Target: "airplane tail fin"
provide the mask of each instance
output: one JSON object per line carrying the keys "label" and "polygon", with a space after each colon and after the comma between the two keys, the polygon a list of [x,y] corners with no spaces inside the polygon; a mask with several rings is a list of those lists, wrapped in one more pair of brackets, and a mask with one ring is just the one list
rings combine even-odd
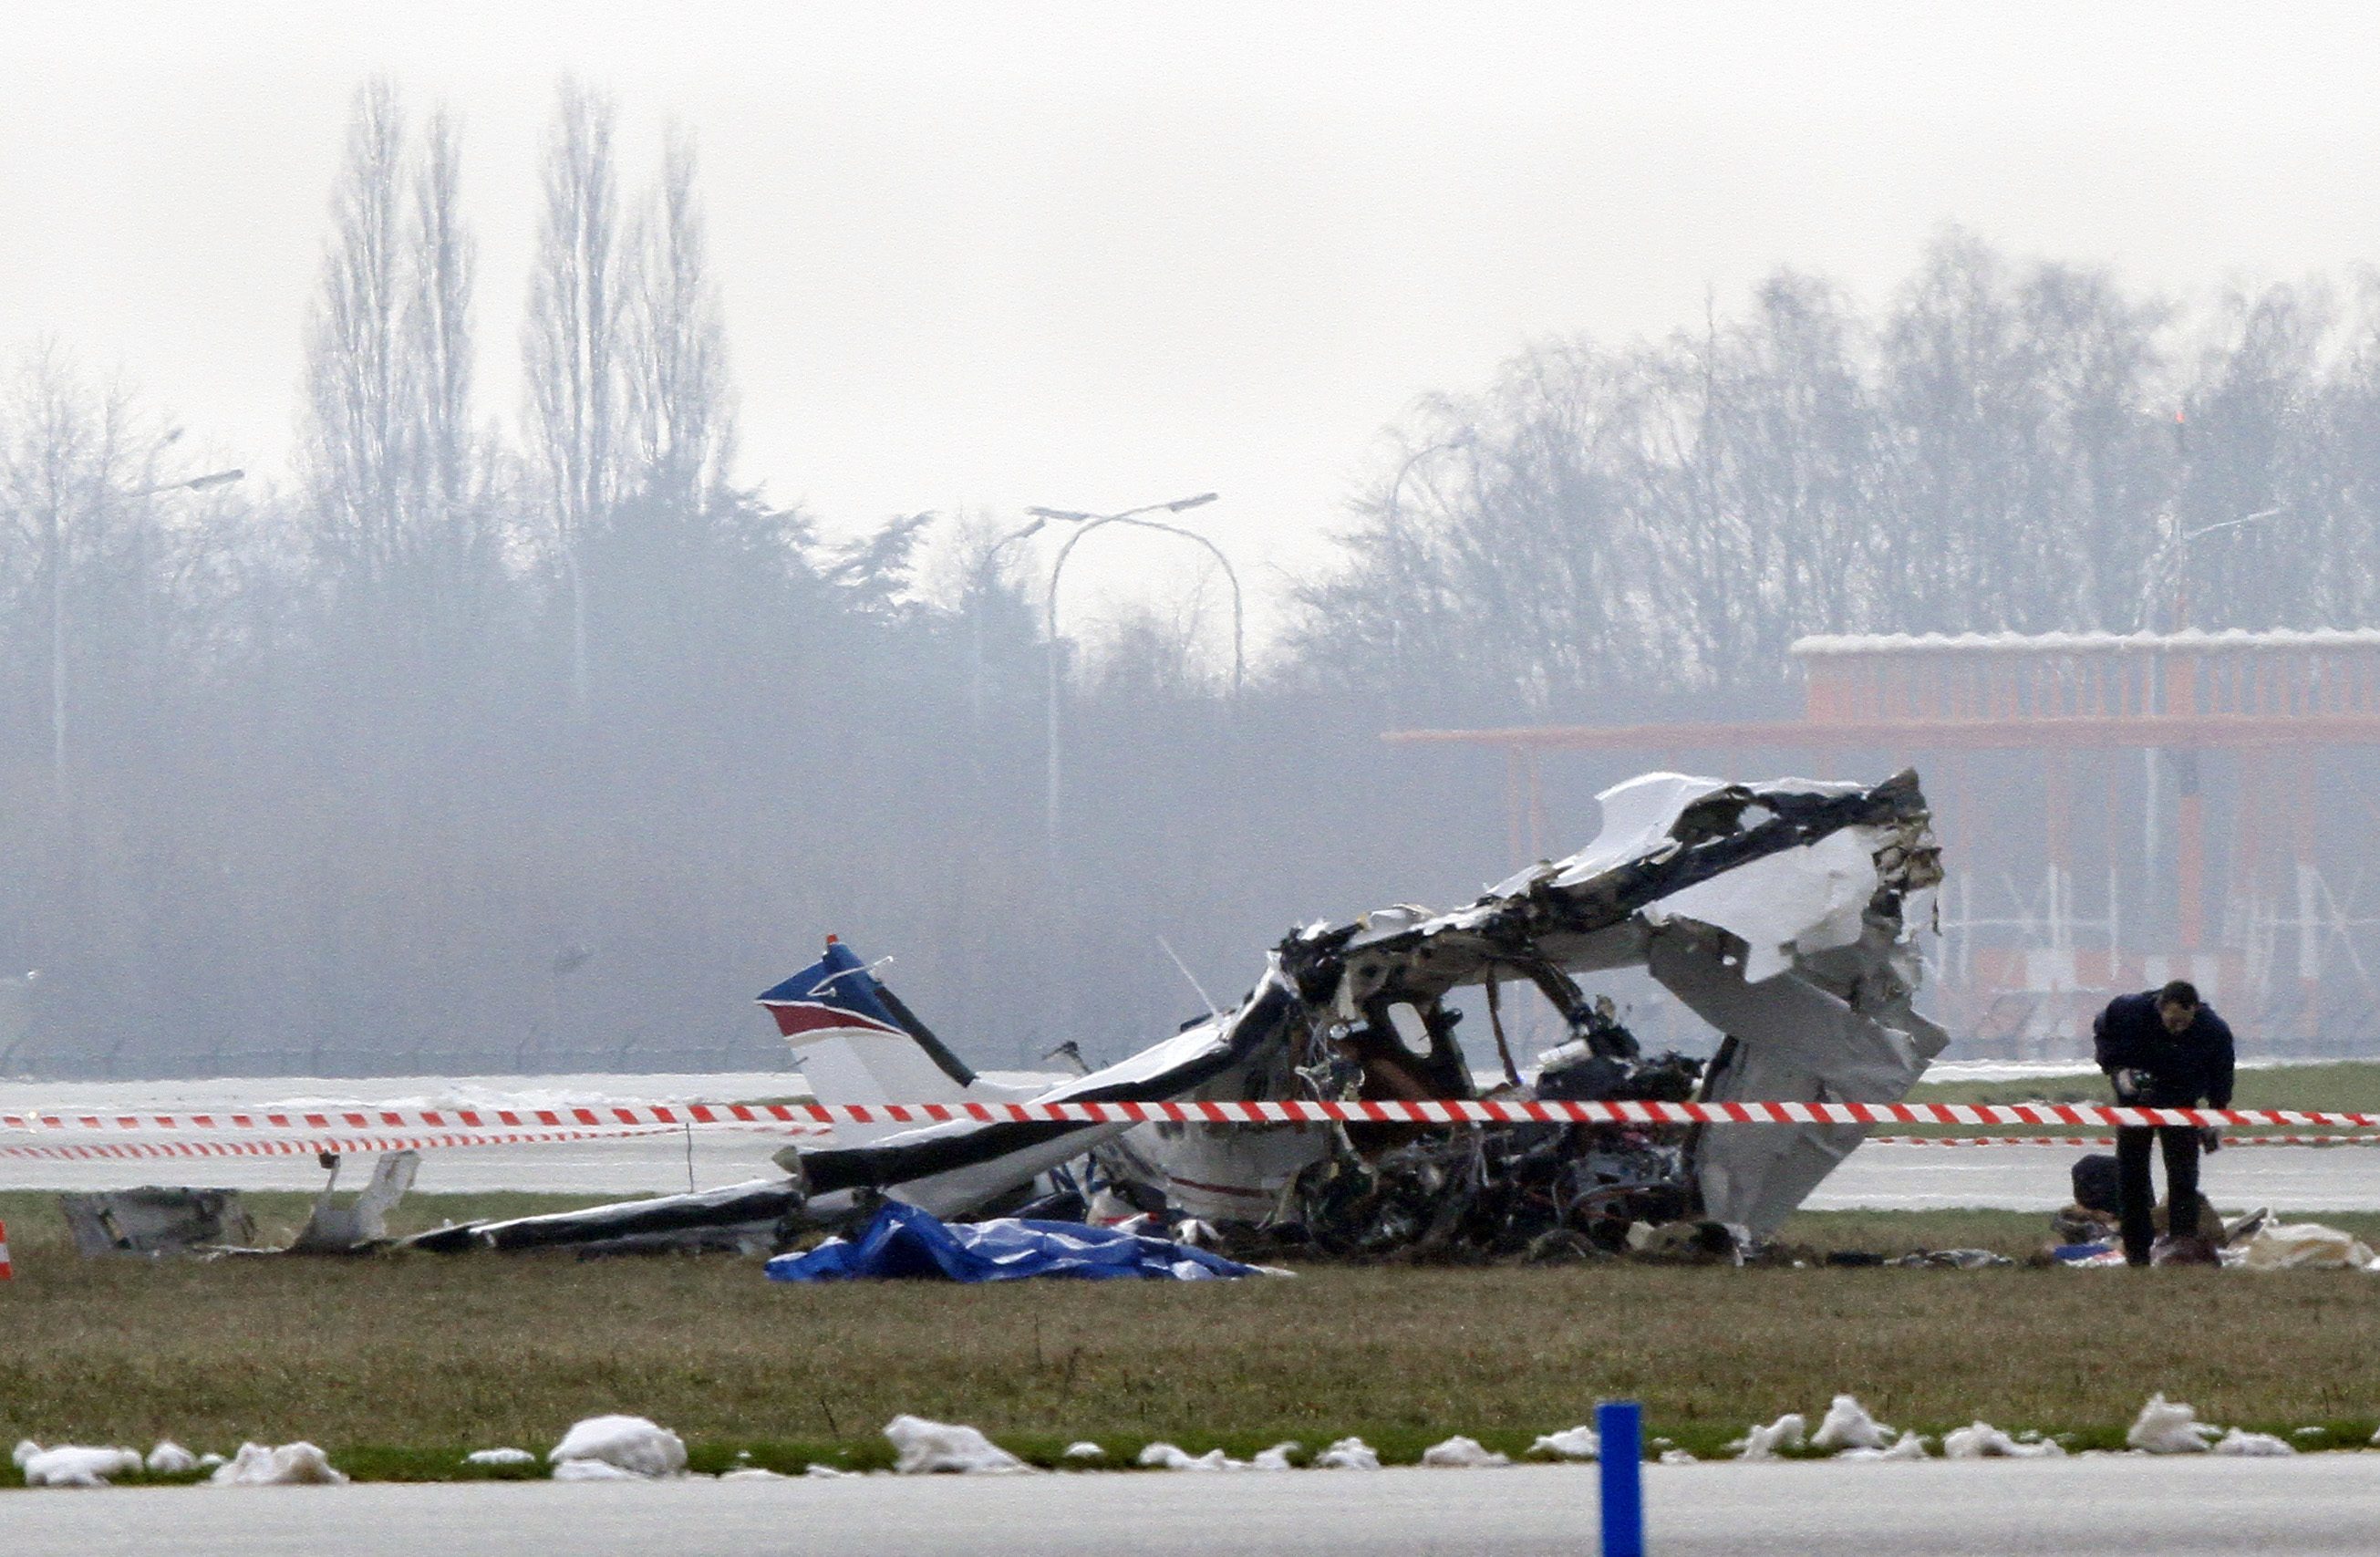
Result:
{"label": "airplane tail fin", "polygon": [[891,991],[874,979],[867,965],[835,936],[829,935],[822,958],[756,997],[798,1055],[805,1076],[820,1101],[838,1103],[955,1101],[976,1083],[976,1074],[941,1041]]}

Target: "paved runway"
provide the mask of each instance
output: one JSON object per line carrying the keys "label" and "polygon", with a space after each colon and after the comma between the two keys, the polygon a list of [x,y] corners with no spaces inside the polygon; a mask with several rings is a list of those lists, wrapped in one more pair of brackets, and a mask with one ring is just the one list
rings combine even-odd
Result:
{"label": "paved runway", "polygon": [[[1590,1553],[1597,1550],[1596,1475],[1592,1467],[1527,1467],[1490,1471],[1299,1472],[1283,1475],[1142,1474],[747,1483],[378,1485],[340,1489],[162,1489],[0,1493],[0,1541],[13,1557],[166,1551],[184,1557],[337,1552],[342,1557],[539,1557],[552,1551],[728,1557],[810,1553],[849,1557],[935,1557],[975,1552],[1076,1554],[1286,1554]],[[1958,1553],[2368,1553],[2380,1544],[2380,1454],[2340,1454],[2288,1460],[2087,1458],[2056,1462],[1649,1466],[1649,1550],[1658,1557],[1885,1552],[1900,1557]]]}

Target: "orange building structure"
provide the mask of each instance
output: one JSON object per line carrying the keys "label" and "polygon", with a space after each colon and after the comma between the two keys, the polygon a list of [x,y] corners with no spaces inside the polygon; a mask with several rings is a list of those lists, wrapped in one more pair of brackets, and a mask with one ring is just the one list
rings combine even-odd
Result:
{"label": "orange building structure", "polygon": [[1543,762],[1556,753],[1603,753],[1744,777],[1776,766],[1850,777],[1912,764],[1923,773],[1950,869],[1934,960],[1939,1013],[1970,1052],[2065,1059],[2087,1045],[2090,1016],[2110,994],[2189,977],[2227,1014],[2250,1053],[2361,1052],[2380,1046],[2380,918],[2361,905],[2380,884],[2380,630],[2235,632],[1817,637],[1791,645],[1806,693],[1800,720],[1394,731],[1390,742],[1491,747],[1505,753],[1507,825],[1516,860],[1546,850]]}

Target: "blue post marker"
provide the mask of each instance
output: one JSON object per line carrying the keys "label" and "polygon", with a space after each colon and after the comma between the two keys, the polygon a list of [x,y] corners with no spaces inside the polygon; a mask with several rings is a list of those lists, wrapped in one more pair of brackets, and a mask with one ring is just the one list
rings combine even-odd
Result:
{"label": "blue post marker", "polygon": [[1603,1557],[1644,1557],[1645,1550],[1642,1477],[1643,1452],[1642,1410],[1640,1403],[1628,1401],[1601,1403],[1597,1408]]}

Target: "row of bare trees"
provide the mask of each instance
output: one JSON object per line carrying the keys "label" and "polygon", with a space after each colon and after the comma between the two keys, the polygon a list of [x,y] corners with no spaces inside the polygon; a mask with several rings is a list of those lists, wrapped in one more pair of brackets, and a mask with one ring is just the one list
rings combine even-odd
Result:
{"label": "row of bare trees", "polygon": [[1307,589],[1300,655],[1387,685],[1434,687],[1523,712],[1772,691],[1787,670],[1791,640],[1815,633],[2171,628],[2339,625],[2380,620],[2380,292],[2310,286],[2235,292],[2196,315],[2127,291],[2105,272],[2014,261],[1956,231],[1938,240],[1886,307],[1867,312],[1823,279],[1784,272],[1757,286],[1747,310],[1658,343],[1551,342],[1523,354],[1484,392],[1430,401],[1396,430],[1399,448],[1346,535],[1347,566]]}

